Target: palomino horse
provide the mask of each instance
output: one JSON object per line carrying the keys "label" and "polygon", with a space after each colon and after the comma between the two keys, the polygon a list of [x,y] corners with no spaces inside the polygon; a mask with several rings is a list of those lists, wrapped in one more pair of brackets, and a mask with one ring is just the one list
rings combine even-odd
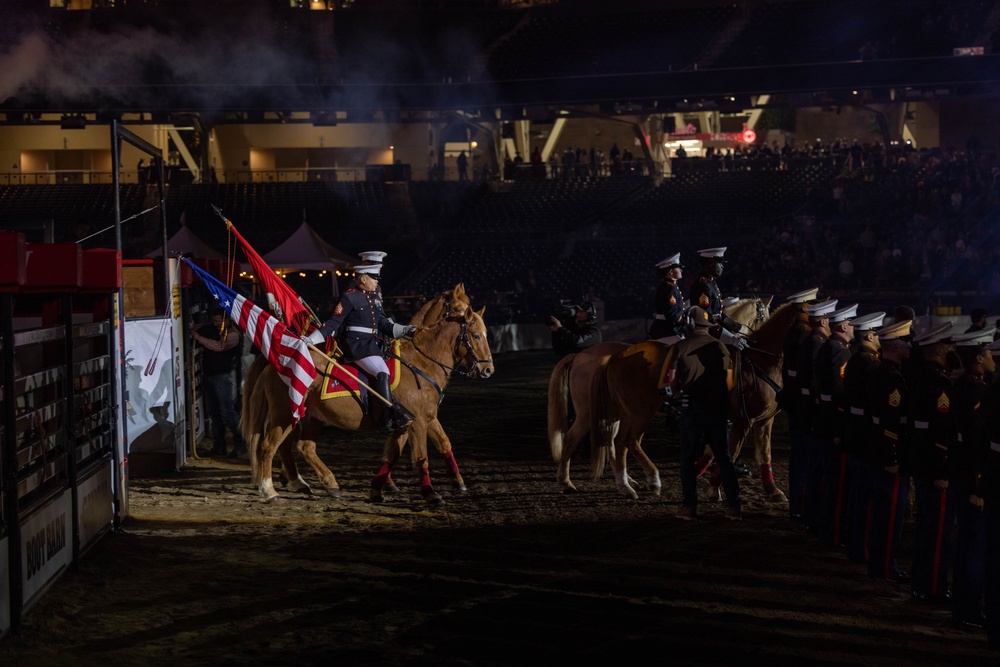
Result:
{"label": "palomino horse", "polygon": [[[446,472],[454,489],[463,492],[467,490],[452,449],[451,442],[438,419],[436,412],[427,422],[426,429],[410,429],[400,434],[389,435],[389,440],[402,451],[409,437],[419,437],[420,432],[432,441],[445,460]],[[464,289],[464,283],[458,283],[453,290],[443,292],[422,306],[409,322],[411,326],[423,327],[451,316],[463,315],[472,305]],[[426,443],[411,447],[411,454],[420,451],[426,451]],[[386,490],[396,490],[391,478],[387,482]],[[415,459],[414,466],[418,463]]]}
{"label": "palomino horse", "polygon": [[[596,480],[603,471],[608,451],[613,445],[612,464],[616,485],[623,495],[633,498],[639,497],[630,484],[626,469],[627,456],[630,451],[635,454],[646,473],[647,482],[655,493],[660,492],[659,472],[641,448],[642,439],[663,398],[661,392],[670,358],[671,346],[655,341],[644,341],[617,353],[595,373],[591,389],[591,431],[593,441],[591,451],[591,470]],[[775,392],[761,377],[765,376],[775,383],[780,382],[782,340],[796,316],[796,310],[785,305],[769,317],[750,338],[751,347],[743,352],[738,385],[743,385],[743,393],[739,401],[744,407],[746,418],[735,415],[733,430],[740,433],[739,442],[746,438],[753,420],[774,412]]]}
{"label": "palomino horse", "polygon": [[[553,459],[557,464],[556,480],[565,494],[578,491],[570,479],[570,466],[571,458],[582,439],[590,432],[591,398],[591,382],[598,368],[606,364],[613,355],[629,347],[626,342],[605,342],[561,358],[551,374],[548,389],[548,436]],[[768,310],[772,297],[760,298],[754,297],[740,300],[726,307],[724,311],[729,317],[751,331],[767,318]],[[569,424],[569,413],[570,400],[575,416],[574,424]]]}
{"label": "palomino horse", "polygon": [[[403,340],[400,347],[400,358],[416,371],[402,370],[393,396],[417,417],[406,429],[426,431],[427,420],[436,414],[439,397],[455,369],[476,377],[489,378],[494,371],[486,328],[480,312],[469,310],[460,316],[451,316],[415,333],[411,340]],[[244,390],[241,430],[250,447],[252,479],[264,499],[270,501],[278,498],[272,482],[272,461],[276,452],[280,453],[284,475],[293,489],[309,488],[297,471],[289,437],[297,425],[293,423],[286,387],[273,367],[269,365],[260,371],[251,393]],[[315,435],[325,423],[349,430],[380,428],[365,410],[357,394],[322,399],[321,385],[327,379],[320,374],[309,391],[306,400],[307,419],[301,421],[297,447],[299,452],[312,467],[329,493],[338,496],[339,486],[333,474],[316,455]],[[401,453],[398,443],[388,440],[384,449],[382,465],[372,482],[371,500],[381,501],[383,487]],[[439,504],[443,501],[434,490],[427,470],[426,451],[416,451],[420,443],[426,443],[425,433],[412,438],[413,458],[420,463],[421,494],[430,504]],[[325,368],[325,358],[314,350],[313,358],[319,368]]]}

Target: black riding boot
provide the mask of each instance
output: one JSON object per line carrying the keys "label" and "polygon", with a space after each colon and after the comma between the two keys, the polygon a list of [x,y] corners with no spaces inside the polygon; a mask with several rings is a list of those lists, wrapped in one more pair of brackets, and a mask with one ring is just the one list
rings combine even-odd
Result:
{"label": "black riding boot", "polygon": [[383,410],[382,415],[383,422],[386,433],[390,434],[405,428],[414,418],[412,414],[392,397],[389,385],[389,378],[387,373],[380,373],[376,375],[374,389],[382,396],[391,403],[391,406],[384,404],[381,406]]}

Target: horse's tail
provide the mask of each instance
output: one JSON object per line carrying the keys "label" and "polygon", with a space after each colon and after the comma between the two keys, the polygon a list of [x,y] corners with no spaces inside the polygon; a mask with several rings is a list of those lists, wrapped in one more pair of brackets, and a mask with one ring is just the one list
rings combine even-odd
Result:
{"label": "horse's tail", "polygon": [[614,398],[608,387],[607,375],[610,364],[599,367],[592,378],[591,391],[590,437],[591,441],[591,471],[594,479],[598,480],[602,476],[620,424],[620,418]]}
{"label": "horse's tail", "polygon": [[569,426],[569,377],[572,366],[572,362],[576,355],[572,354],[561,359],[551,373],[548,389],[548,437],[553,460],[558,463],[561,459],[564,435]]}
{"label": "horse's tail", "polygon": [[258,356],[251,364],[245,376],[242,395],[242,409],[240,415],[240,427],[241,433],[247,445],[250,457],[252,478],[256,480],[258,472],[258,455],[257,450],[261,437],[265,430],[268,413],[268,406],[264,387],[259,387],[262,376],[269,366],[268,360],[263,356]]}

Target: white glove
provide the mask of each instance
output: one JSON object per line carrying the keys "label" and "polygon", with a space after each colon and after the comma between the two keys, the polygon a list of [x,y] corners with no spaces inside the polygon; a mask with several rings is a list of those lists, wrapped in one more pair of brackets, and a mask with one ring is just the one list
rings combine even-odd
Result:
{"label": "white glove", "polygon": [[319,329],[316,329],[308,335],[305,339],[308,342],[318,346],[325,342],[325,337]]}
{"label": "white glove", "polygon": [[749,342],[746,338],[742,337],[737,337],[736,347],[741,351],[747,349],[749,346]]}
{"label": "white glove", "polygon": [[401,338],[404,336],[412,335],[418,331],[416,326],[398,324],[394,322],[392,326],[393,338]]}

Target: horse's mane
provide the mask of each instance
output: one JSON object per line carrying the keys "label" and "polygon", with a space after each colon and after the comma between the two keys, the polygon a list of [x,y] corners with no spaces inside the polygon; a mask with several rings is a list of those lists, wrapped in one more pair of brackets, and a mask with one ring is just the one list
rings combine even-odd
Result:
{"label": "horse's mane", "polygon": [[776,364],[780,365],[782,348],[785,335],[795,320],[799,312],[798,308],[793,304],[786,303],[767,318],[751,337],[751,347],[769,354],[755,354],[755,361],[758,361],[760,366],[771,367]]}

